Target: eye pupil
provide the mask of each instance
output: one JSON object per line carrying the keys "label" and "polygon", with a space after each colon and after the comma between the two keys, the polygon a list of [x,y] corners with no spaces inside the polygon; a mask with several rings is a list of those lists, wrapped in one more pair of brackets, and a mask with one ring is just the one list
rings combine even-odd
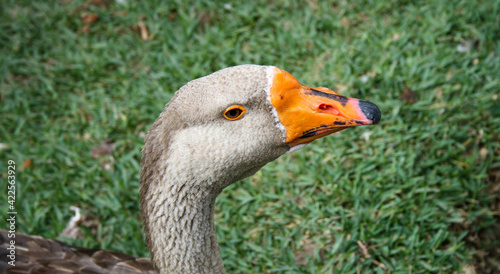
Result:
{"label": "eye pupil", "polygon": [[241,112],[241,110],[237,109],[232,109],[229,111],[227,116],[231,118],[234,118],[238,116]]}

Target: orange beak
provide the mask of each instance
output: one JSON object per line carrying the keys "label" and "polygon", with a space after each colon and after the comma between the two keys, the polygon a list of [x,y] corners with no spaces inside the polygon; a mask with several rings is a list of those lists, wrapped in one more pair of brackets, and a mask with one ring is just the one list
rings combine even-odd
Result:
{"label": "orange beak", "polygon": [[301,85],[294,77],[287,72],[281,69],[275,68],[275,74],[270,92],[271,102],[277,112],[279,120],[286,130],[286,143],[292,147],[297,145],[309,143],[316,139],[353,126],[368,125],[376,124],[380,121],[381,113],[378,107],[374,104],[370,102],[342,96],[335,92],[327,88],[322,87],[312,88]]}

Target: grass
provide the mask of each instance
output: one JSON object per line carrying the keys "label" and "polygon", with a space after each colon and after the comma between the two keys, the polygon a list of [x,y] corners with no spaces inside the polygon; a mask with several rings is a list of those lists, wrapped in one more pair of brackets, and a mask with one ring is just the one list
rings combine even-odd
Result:
{"label": "grass", "polygon": [[[7,212],[7,159],[16,161],[18,228],[20,232],[57,238],[73,214],[69,209],[72,204],[81,208],[88,222],[81,227],[86,237],[75,240],[58,238],[74,245],[112,249],[135,255],[147,256],[139,217],[138,180],[140,155],[144,134],[176,90],[188,81],[228,66],[249,63],[275,65],[290,72],[306,85],[330,87],[346,95],[375,102],[382,110],[382,122],[377,126],[351,129],[315,142],[302,150],[282,157],[255,175],[229,187],[217,200],[216,223],[222,256],[228,272],[345,273],[366,272],[417,273],[466,271],[474,268],[476,272],[500,271],[499,199],[500,173],[500,1],[374,1],[370,0],[350,1],[130,1],[35,1],[3,0],[0,12],[0,131],[1,212]],[[115,144],[111,155],[91,151],[106,141]]]}

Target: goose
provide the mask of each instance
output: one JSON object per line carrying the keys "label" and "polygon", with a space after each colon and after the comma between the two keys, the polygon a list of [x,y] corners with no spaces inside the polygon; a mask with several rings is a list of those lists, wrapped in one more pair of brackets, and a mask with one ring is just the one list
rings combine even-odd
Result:
{"label": "goose", "polygon": [[216,234],[214,220],[215,199],[225,187],[253,174],[268,163],[287,153],[300,149],[314,140],[353,126],[378,124],[382,114],[374,103],[342,96],[326,87],[311,88],[303,85],[288,72],[273,66],[241,65],[217,71],[207,76],[190,81],[179,89],[148,131],[142,152],[140,182],[140,203],[145,235],[151,258],[137,258],[117,252],[71,247],[60,242],[39,237],[19,234],[13,239],[9,238],[8,231],[2,231],[0,238],[3,253],[9,245],[10,240],[15,240],[16,256],[15,267],[8,265],[6,259],[8,254],[2,254],[2,267],[8,273],[145,273],[225,273]]}

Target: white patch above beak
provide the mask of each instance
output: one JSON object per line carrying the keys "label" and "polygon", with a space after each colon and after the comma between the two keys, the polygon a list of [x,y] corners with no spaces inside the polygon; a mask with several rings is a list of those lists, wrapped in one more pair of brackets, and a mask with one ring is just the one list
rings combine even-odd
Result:
{"label": "white patch above beak", "polygon": [[266,90],[267,98],[270,108],[270,109],[275,121],[275,125],[282,133],[284,143],[286,140],[286,129],[283,125],[279,119],[279,117],[276,108],[272,105],[271,98],[271,94],[270,94],[273,83],[274,80],[276,67],[272,66],[268,66],[267,68],[266,75],[268,83],[267,82]]}

